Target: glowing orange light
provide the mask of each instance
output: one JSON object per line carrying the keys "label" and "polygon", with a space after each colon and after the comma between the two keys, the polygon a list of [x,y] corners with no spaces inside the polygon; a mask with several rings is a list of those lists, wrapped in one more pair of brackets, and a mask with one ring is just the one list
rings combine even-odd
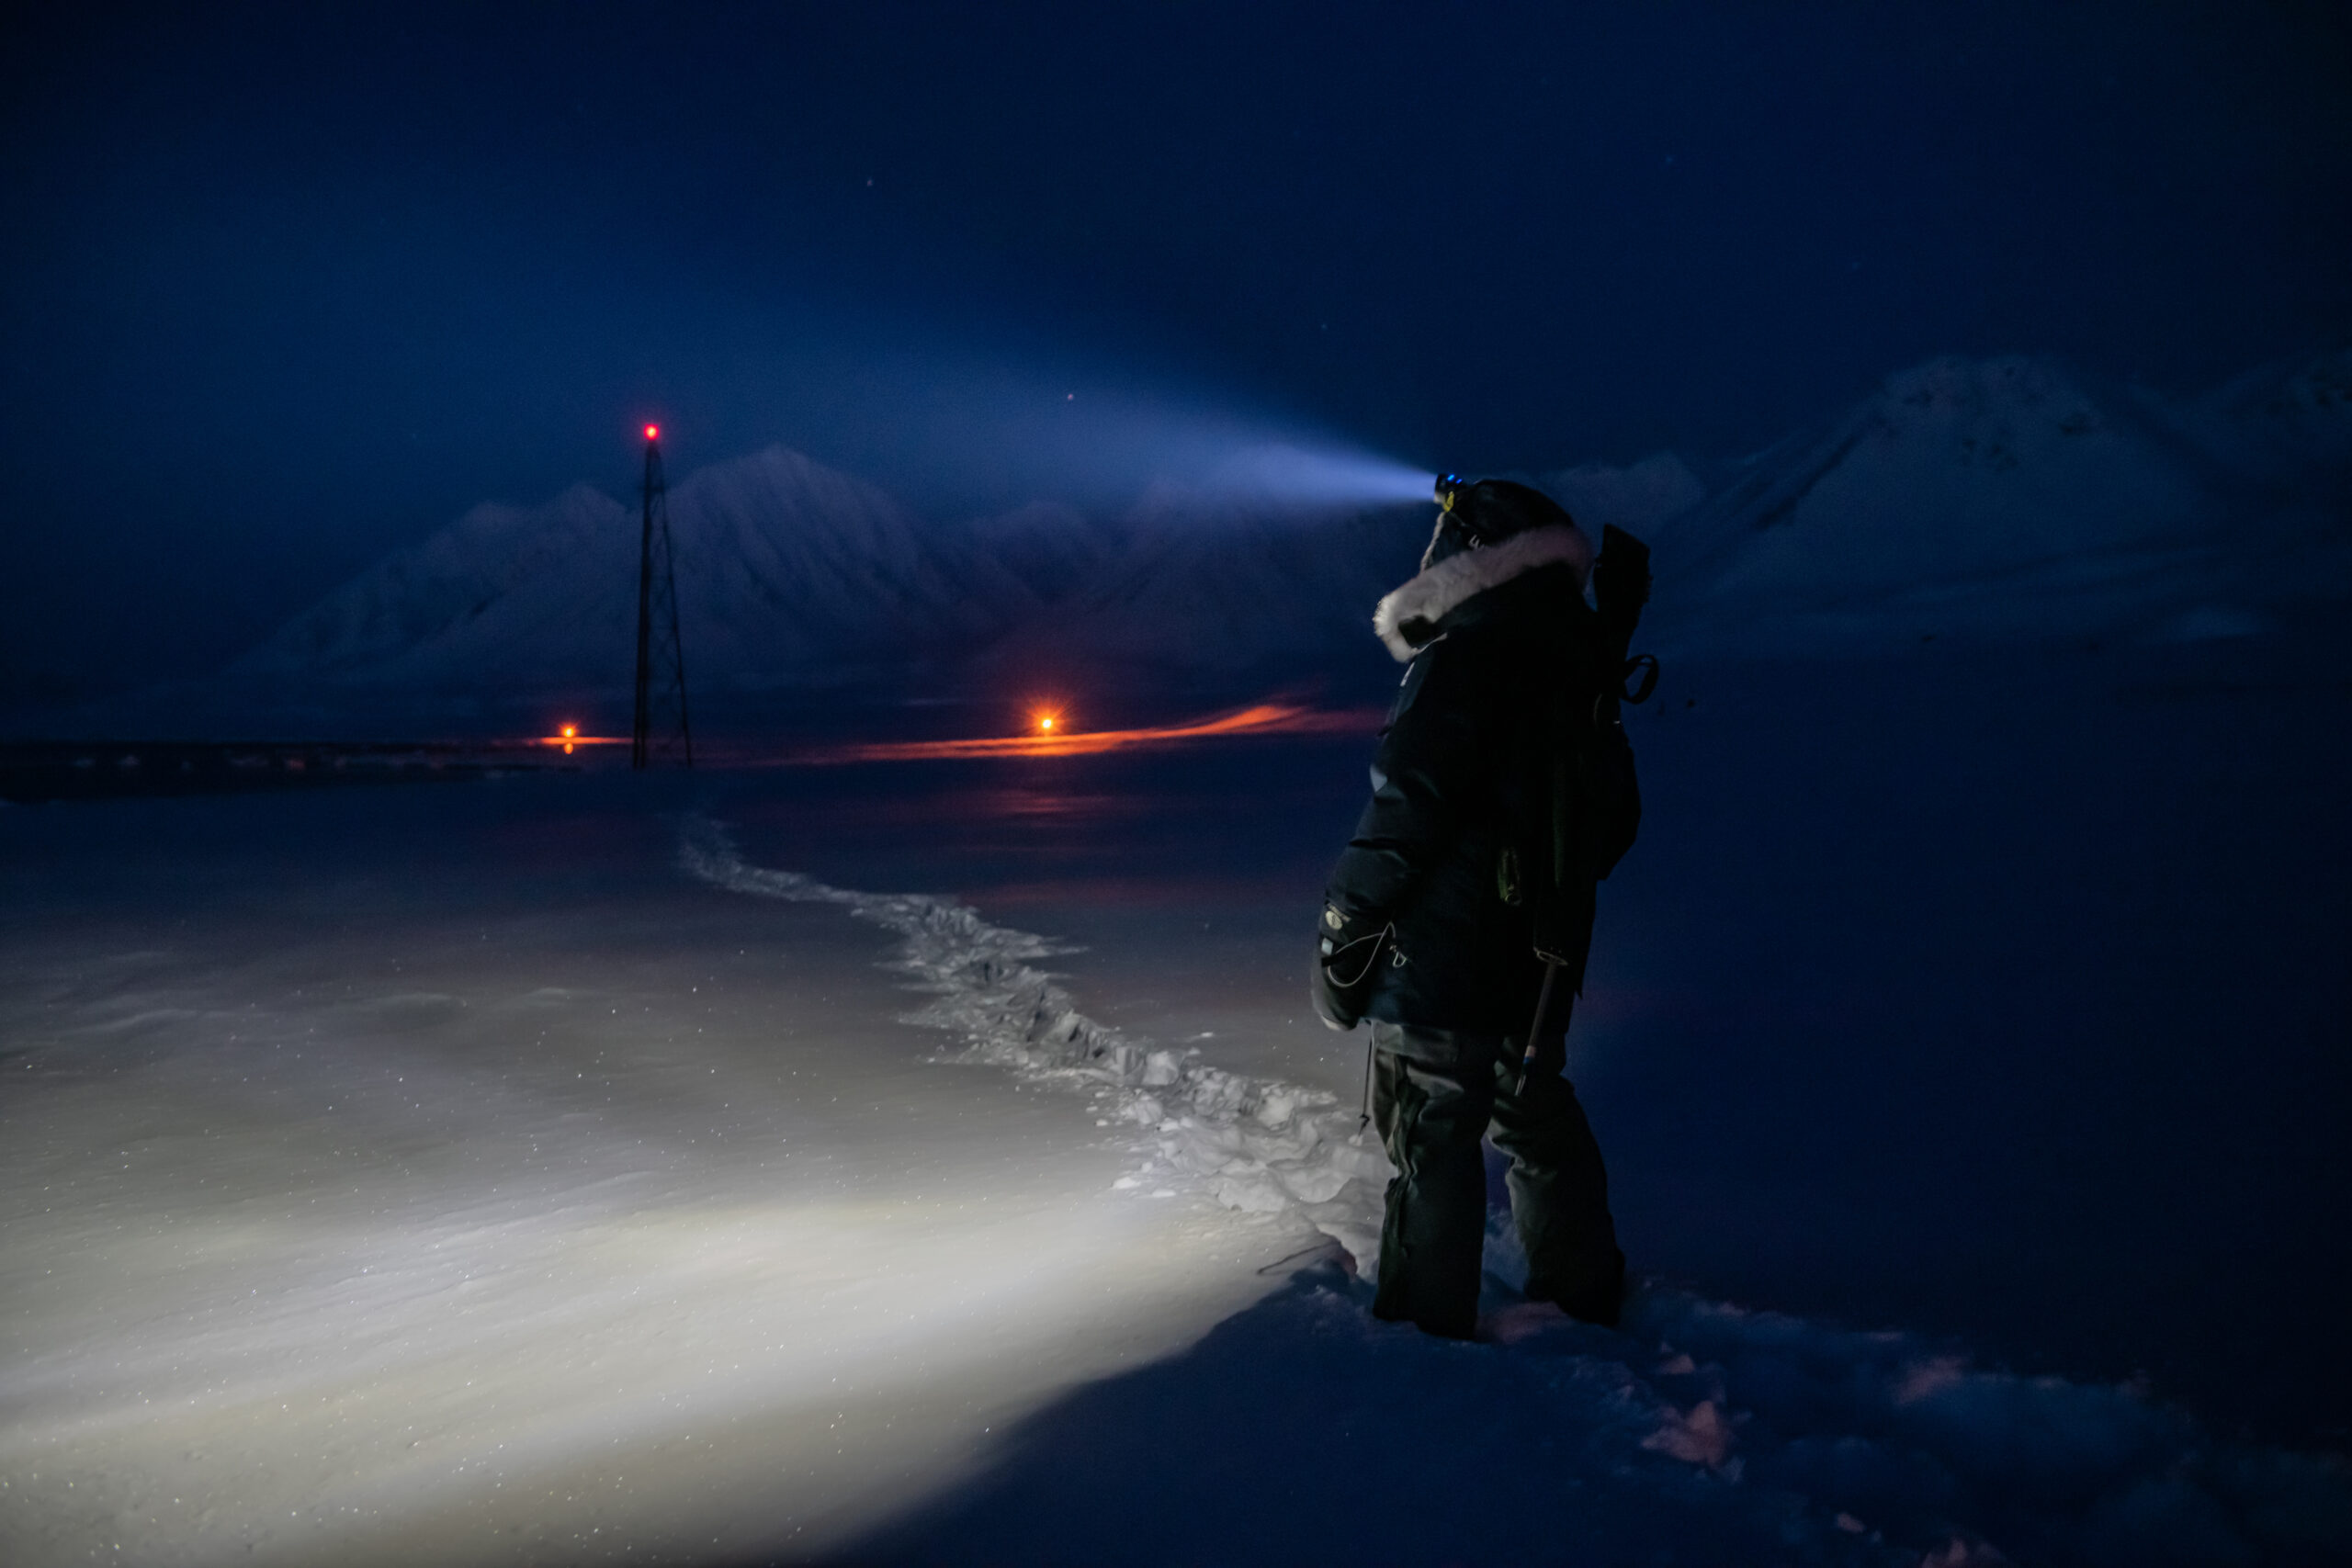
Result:
{"label": "glowing orange light", "polygon": [[561,734],[564,739],[574,739],[577,735],[578,731],[576,725],[568,724],[561,727]]}
{"label": "glowing orange light", "polygon": [[1055,727],[1057,721],[1055,716],[1048,715],[1039,716],[1038,723],[1040,730],[1050,732]]}
{"label": "glowing orange light", "polygon": [[648,424],[644,429],[645,438],[650,442],[658,438],[659,429],[656,424]]}
{"label": "glowing orange light", "polygon": [[571,742],[567,741],[562,748],[562,751],[568,755],[572,754],[574,750],[574,745]]}
{"label": "glowing orange light", "polygon": [[864,743],[797,753],[794,761],[822,764],[928,759],[1074,755],[1215,738],[1280,734],[1371,735],[1382,720],[1383,709],[1317,710],[1278,700],[1188,722],[1144,728],[1092,731],[1068,728],[1060,714],[1033,713],[1033,729],[1019,734],[957,739]]}

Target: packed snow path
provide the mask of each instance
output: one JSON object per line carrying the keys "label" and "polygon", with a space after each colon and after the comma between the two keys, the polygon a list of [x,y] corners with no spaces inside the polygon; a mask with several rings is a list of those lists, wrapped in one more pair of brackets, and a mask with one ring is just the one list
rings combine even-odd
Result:
{"label": "packed snow path", "polygon": [[[0,1557],[8,1562],[2336,1562],[2352,1540],[2342,1465],[2221,1442],[2131,1390],[2011,1377],[1903,1333],[1855,1334],[1651,1287],[1616,1334],[1512,1301],[1499,1248],[1487,1344],[1447,1345],[1374,1321],[1329,1235],[1363,1247],[1384,1167],[1355,1134],[1352,1106],[1092,1024],[1040,962],[1053,948],[946,898],[854,894],[743,861],[719,827],[618,780],[6,814],[0,876]],[[1431,1487],[1430,1443],[1464,1484]]]}

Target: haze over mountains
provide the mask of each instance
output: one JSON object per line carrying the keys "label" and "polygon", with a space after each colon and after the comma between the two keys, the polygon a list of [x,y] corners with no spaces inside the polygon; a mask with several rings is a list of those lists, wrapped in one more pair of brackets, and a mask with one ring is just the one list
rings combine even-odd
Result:
{"label": "haze over mountains", "polygon": [[[1613,521],[1654,543],[1660,584],[1645,640],[1680,655],[1861,655],[1930,640],[2169,639],[2249,635],[2352,592],[2352,354],[2259,370],[2185,404],[2109,385],[2045,358],[1941,359],[1900,373],[1837,419],[1735,463],[1659,454],[1626,468],[1590,466],[1534,477],[1596,533]],[[1239,699],[1283,687],[1357,700],[1390,684],[1394,671],[1367,629],[1372,604],[1412,571],[1430,515],[1419,505],[1361,511],[1246,502],[1162,484],[1119,517],[1042,502],[995,517],[944,521],[919,517],[880,488],[775,446],[686,475],[670,491],[687,666],[701,717],[720,727],[821,704],[965,700],[1002,692],[1145,693],[1170,704]],[[625,721],[634,643],[637,507],[582,484],[535,507],[487,503],[337,589],[214,678],[178,688],[168,707],[187,724],[231,728],[529,729],[560,711]]]}

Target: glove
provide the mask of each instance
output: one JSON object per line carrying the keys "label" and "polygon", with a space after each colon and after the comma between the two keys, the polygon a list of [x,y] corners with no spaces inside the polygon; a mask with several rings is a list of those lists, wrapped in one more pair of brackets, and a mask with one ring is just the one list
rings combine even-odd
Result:
{"label": "glove", "polygon": [[1309,985],[1315,1011],[1329,1029],[1350,1031],[1363,1019],[1395,928],[1389,922],[1344,916],[1335,905],[1326,905]]}

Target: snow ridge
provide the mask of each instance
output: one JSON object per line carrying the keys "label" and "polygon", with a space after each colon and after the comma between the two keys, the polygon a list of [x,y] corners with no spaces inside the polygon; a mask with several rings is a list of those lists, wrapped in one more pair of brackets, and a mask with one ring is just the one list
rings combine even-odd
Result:
{"label": "snow ridge", "polygon": [[1058,1083],[1093,1095],[1099,1124],[1136,1129],[1137,1166],[1114,1186],[1171,1198],[1182,1185],[1204,1190],[1227,1208],[1261,1214],[1296,1213],[1345,1248],[1366,1277],[1376,1266],[1380,1194],[1393,1169],[1375,1138],[1328,1092],[1225,1071],[1202,1061],[1198,1051],[1167,1049],[1087,1018],[1035,961],[1066,950],[1037,935],[990,925],[960,902],[938,896],[870,894],[834,888],[800,874],[759,868],[745,862],[724,826],[693,817],[682,828],[681,865],[693,875],[730,891],[794,901],[831,903],[902,938],[891,964],[938,998],[905,1021],[951,1032],[964,1043],[948,1059],[1001,1066],[1025,1080]]}

